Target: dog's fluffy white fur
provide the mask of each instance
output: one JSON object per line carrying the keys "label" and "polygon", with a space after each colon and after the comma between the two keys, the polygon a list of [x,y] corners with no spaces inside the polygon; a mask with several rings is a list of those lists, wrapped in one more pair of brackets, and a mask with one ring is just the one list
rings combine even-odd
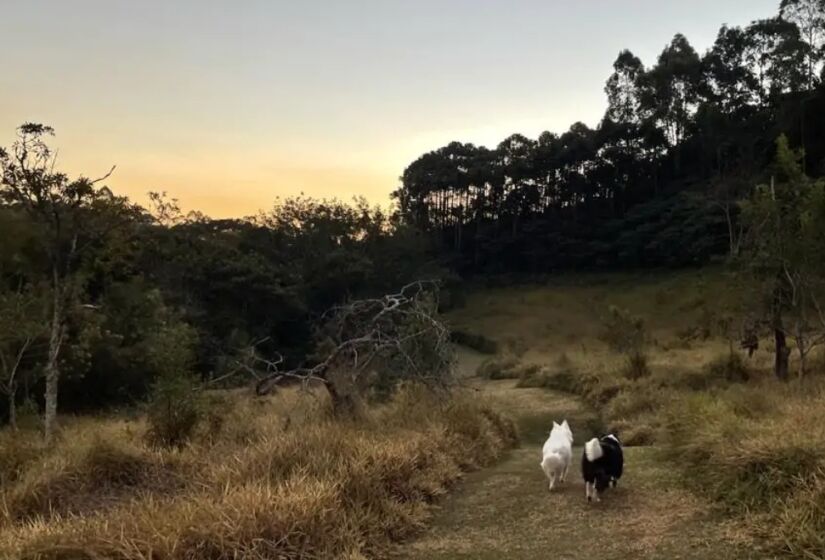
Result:
{"label": "dog's fluffy white fur", "polygon": [[603,451],[600,442],[598,438],[594,438],[585,444],[585,455],[588,461],[593,462],[603,457]]}
{"label": "dog's fluffy white fur", "polygon": [[572,454],[573,434],[566,420],[561,424],[555,422],[548,438],[543,447],[541,466],[549,481],[549,489],[552,491],[557,479],[563,483],[566,479],[572,460]]}

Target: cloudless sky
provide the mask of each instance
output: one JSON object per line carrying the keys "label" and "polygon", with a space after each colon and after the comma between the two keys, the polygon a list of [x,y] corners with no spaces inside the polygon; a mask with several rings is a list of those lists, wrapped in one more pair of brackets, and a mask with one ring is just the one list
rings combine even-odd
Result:
{"label": "cloudless sky", "polygon": [[515,131],[535,137],[543,130],[562,132],[577,120],[595,126],[606,108],[603,87],[619,50],[629,48],[649,66],[675,33],[682,32],[701,53],[712,43],[721,24],[740,25],[775,14],[780,0],[415,0],[0,0],[0,146],[12,143],[16,126],[27,120],[55,126],[62,169],[95,176],[115,164],[119,166],[109,185],[141,202],[147,190],[166,190],[185,206],[218,217],[247,215],[271,206],[276,197],[299,194],[347,199],[358,193],[384,205],[406,166],[424,152],[456,139],[493,146]]}

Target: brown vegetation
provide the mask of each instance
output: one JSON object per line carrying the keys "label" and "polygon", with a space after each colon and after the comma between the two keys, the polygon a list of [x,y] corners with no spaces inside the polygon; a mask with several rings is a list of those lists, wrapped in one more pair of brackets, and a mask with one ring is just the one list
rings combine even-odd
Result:
{"label": "brown vegetation", "polygon": [[431,504],[466,471],[488,464],[516,442],[514,426],[477,399],[459,394],[450,398],[414,387],[404,389],[391,403],[370,410],[358,421],[344,422],[331,419],[326,399],[290,390],[265,400],[232,395],[232,413],[220,423],[217,435],[206,429],[181,450],[155,450],[144,443],[145,426],[142,421],[81,420],[68,427],[56,448],[45,450],[24,434],[3,433],[0,447],[3,469],[2,503],[0,556],[12,558],[74,559],[309,558],[357,557],[373,554],[420,528],[429,515]]}

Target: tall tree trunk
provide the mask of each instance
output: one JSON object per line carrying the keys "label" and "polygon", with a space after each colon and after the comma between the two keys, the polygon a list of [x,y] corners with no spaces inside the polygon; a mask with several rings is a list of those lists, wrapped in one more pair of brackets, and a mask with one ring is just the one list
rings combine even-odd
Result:
{"label": "tall tree trunk", "polygon": [[47,361],[44,368],[45,386],[44,434],[47,445],[51,445],[54,439],[56,424],[59,375],[59,367],[58,360],[63,338],[63,317],[61,287],[56,270],[53,275],[53,310],[50,331],[48,354]]}
{"label": "tall tree trunk", "polygon": [[342,373],[332,372],[327,378],[325,385],[330,397],[333,415],[340,418],[353,418],[358,416],[360,412],[360,400],[357,394],[357,388],[353,386],[348,386]]}
{"label": "tall tree trunk", "polygon": [[774,328],[775,342],[775,373],[778,379],[782,381],[787,381],[789,377],[789,358],[791,351],[788,347],[785,333],[780,324]]}

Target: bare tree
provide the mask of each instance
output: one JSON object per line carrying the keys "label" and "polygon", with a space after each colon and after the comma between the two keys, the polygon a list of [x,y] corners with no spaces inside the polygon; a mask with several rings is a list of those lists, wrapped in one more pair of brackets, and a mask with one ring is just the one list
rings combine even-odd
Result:
{"label": "bare tree", "polygon": [[453,358],[448,329],[437,317],[437,283],[418,281],[405,286],[396,293],[372,299],[357,300],[331,309],[322,316],[317,332],[315,365],[285,370],[281,368],[284,362],[280,355],[271,360],[260,357],[253,346],[238,363],[256,376],[256,391],[259,395],[269,393],[278,383],[291,379],[306,385],[314,383],[322,385],[329,392],[335,414],[347,415],[355,413],[365,390],[379,383],[393,384],[403,380],[412,380],[443,388],[451,382]]}

